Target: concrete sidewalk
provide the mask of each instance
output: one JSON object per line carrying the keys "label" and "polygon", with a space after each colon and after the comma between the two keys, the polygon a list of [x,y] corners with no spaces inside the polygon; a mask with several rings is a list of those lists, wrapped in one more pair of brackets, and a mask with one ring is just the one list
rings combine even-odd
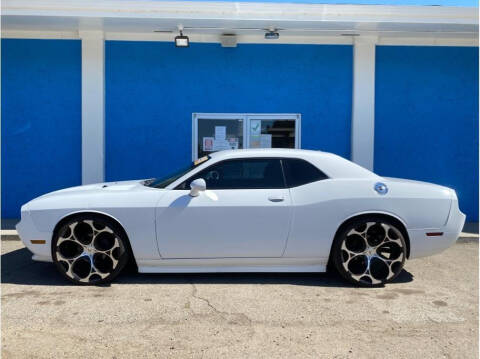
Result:
{"label": "concrete sidewalk", "polygon": [[20,240],[20,239],[16,230],[0,230],[1,241],[2,240]]}
{"label": "concrete sidewalk", "polygon": [[21,219],[13,219],[9,218],[3,219],[2,217],[1,222],[1,230],[14,230],[16,225],[20,220]]}
{"label": "concrete sidewalk", "polygon": [[465,223],[462,233],[461,237],[479,237],[479,223],[477,222],[467,222],[469,223]]}

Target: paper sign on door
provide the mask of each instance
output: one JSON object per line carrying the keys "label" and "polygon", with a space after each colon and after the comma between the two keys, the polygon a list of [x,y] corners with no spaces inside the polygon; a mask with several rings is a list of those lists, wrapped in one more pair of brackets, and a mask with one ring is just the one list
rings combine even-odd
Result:
{"label": "paper sign on door", "polygon": [[213,151],[214,138],[212,137],[203,137],[203,151],[206,152]]}
{"label": "paper sign on door", "polygon": [[215,140],[219,140],[222,141],[226,139],[226,126],[215,126]]}
{"label": "paper sign on door", "polygon": [[261,120],[250,120],[250,135],[253,136],[259,136],[261,133]]}

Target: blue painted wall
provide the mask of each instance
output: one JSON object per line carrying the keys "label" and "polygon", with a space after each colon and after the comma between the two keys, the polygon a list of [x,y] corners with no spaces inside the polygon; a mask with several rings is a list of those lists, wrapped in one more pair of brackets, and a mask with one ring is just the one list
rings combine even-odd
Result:
{"label": "blue painted wall", "polygon": [[455,189],[459,198],[461,210],[467,214],[467,221],[478,221],[478,105],[478,47],[400,47],[378,46],[376,50],[375,147],[375,170],[378,174],[429,181],[448,186]]}
{"label": "blue painted wall", "polygon": [[62,188],[80,184],[81,180],[81,46],[80,41],[70,40],[30,40],[2,39],[1,64],[2,119],[1,128],[1,143],[2,218],[20,218],[20,205],[39,195]]}
{"label": "blue painted wall", "polygon": [[193,44],[187,49],[174,48],[173,43],[151,42],[128,42],[106,41],[106,179],[113,180],[144,178],[166,175],[172,170],[189,164],[191,160],[192,112],[215,112],[302,113],[302,148],[321,149],[350,158],[350,132],[352,89],[352,47],[335,45],[271,45],[241,44],[236,48],[223,48],[218,44]]}

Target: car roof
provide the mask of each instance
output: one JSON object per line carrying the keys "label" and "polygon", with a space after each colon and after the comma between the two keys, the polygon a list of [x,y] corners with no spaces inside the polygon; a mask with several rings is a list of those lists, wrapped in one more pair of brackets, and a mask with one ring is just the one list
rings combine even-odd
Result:
{"label": "car roof", "polygon": [[240,157],[244,158],[249,157],[263,157],[267,156],[276,157],[297,157],[301,158],[305,156],[332,156],[333,154],[326,152],[318,151],[314,150],[296,149],[274,148],[263,148],[259,149],[247,149],[227,150],[215,152],[209,155],[212,158],[219,159],[220,157],[225,158],[233,158]]}
{"label": "car roof", "polygon": [[380,178],[372,172],[344,158],[332,153],[314,150],[294,149],[287,149],[279,148],[277,149],[249,149],[227,150],[211,153],[210,156],[215,162],[228,159],[243,158],[270,157],[300,158],[309,161],[315,165],[331,178]]}

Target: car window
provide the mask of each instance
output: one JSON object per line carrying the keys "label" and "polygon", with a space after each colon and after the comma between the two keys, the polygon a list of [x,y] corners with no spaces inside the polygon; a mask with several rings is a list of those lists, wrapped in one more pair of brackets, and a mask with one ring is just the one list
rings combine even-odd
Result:
{"label": "car window", "polygon": [[207,168],[192,177],[177,187],[177,189],[190,189],[190,182],[198,178],[203,178],[206,182],[207,189],[238,189],[285,188],[284,178],[281,166],[280,159],[263,159],[238,159],[222,161]]}
{"label": "car window", "polygon": [[286,158],[288,159],[282,159],[287,185],[290,188],[299,186],[317,181],[328,178],[324,173],[315,166],[308,162],[304,160],[300,159]]}
{"label": "car window", "polygon": [[156,188],[164,188],[166,187],[195,168],[197,166],[211,159],[207,155],[193,162],[189,167],[177,171],[164,177],[149,179],[143,182],[144,185],[149,187]]}

